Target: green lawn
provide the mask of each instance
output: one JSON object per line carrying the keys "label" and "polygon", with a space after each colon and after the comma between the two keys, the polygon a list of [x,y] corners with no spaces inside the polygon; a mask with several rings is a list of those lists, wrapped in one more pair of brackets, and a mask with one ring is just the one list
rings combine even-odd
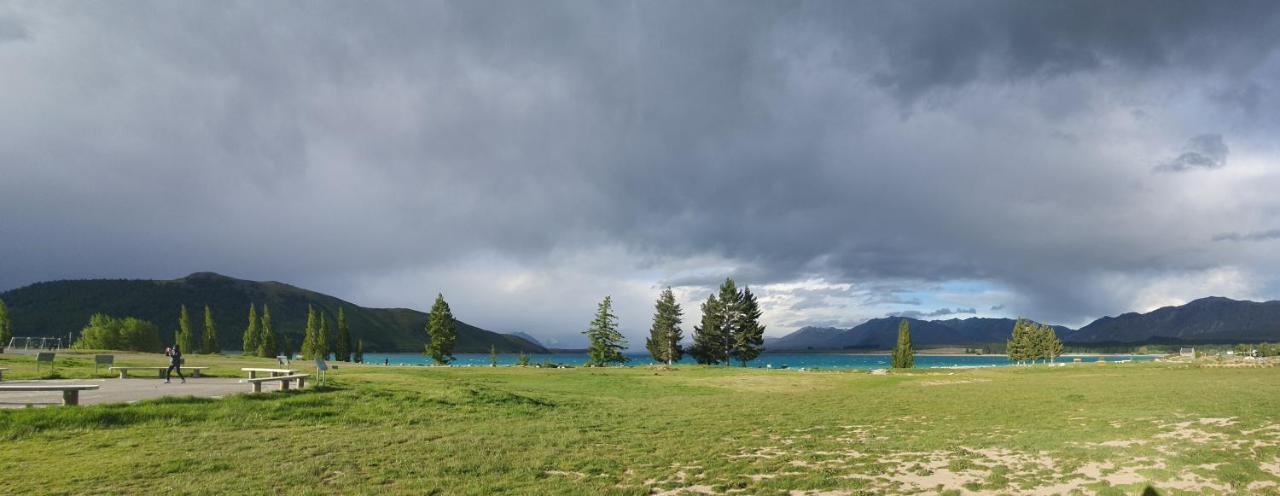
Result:
{"label": "green lawn", "polygon": [[[0,411],[0,493],[393,494],[642,494],[664,493],[816,494],[951,493],[1140,494],[1149,484],[1162,493],[1280,494],[1280,369],[1213,369],[1155,364],[1089,365],[917,372],[877,376],[865,373],[689,367],[666,370],[641,367],[624,369],[427,368],[341,367],[331,389],[214,399],[172,399],[138,404]],[[193,356],[188,363],[213,366],[213,374],[236,376],[240,366],[269,360]],[[63,377],[91,374],[92,359],[59,363]],[[34,375],[30,358],[0,360],[16,378]],[[161,364],[164,357],[132,355],[118,359]]]}

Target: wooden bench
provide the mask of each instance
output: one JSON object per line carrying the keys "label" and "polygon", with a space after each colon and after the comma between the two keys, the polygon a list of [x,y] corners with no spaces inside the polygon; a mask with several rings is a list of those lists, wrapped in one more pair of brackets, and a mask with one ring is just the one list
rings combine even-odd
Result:
{"label": "wooden bench", "polygon": [[307,374],[294,374],[290,375],[268,377],[244,379],[244,381],[249,382],[252,386],[252,393],[262,393],[262,383],[270,381],[279,381],[281,384],[281,391],[287,391],[292,381],[297,380],[297,389],[304,389],[304,379],[310,376]]}
{"label": "wooden bench", "polygon": [[97,385],[47,385],[23,384],[21,385],[0,385],[0,392],[59,391],[63,393],[63,400],[62,404],[71,406],[78,405],[79,391],[86,390],[96,390],[100,387]]}
{"label": "wooden bench", "polygon": [[[168,367],[144,366],[117,366],[108,368],[111,371],[118,372],[121,379],[126,378],[129,370],[154,370],[158,372],[158,376],[163,378],[164,374]],[[182,371],[192,371],[192,377],[201,377],[201,372],[209,367],[181,367],[181,368]]]}
{"label": "wooden bench", "polygon": [[10,369],[6,368],[0,368],[0,381],[4,380],[3,379],[3,373],[8,370]]}
{"label": "wooden bench", "polygon": [[251,379],[256,378],[258,373],[269,373],[273,377],[284,375],[295,375],[298,371],[294,369],[284,369],[262,368],[241,368],[241,372],[248,372]]}

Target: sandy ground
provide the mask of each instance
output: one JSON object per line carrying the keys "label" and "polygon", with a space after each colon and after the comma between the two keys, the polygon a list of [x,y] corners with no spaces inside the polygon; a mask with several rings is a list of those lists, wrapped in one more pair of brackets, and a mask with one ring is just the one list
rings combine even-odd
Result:
{"label": "sandy ground", "polygon": [[[175,379],[166,385],[163,380],[135,378],[119,379],[75,379],[32,381],[2,381],[0,385],[49,384],[71,384],[100,385],[98,390],[81,391],[79,401],[82,406],[104,403],[127,403],[169,396],[191,396],[217,398],[233,394],[251,392],[251,385],[232,378],[188,378],[185,384]],[[61,405],[62,393],[58,391],[42,392],[24,392],[0,391],[0,408],[22,408],[28,405],[38,406]],[[263,391],[275,391],[280,388],[277,382],[264,383]]]}

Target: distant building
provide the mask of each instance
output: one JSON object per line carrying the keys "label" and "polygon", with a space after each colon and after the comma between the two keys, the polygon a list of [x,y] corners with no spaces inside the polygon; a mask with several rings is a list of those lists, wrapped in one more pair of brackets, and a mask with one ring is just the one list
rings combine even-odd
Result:
{"label": "distant building", "polygon": [[1184,347],[1179,350],[1179,355],[1183,357],[1187,357],[1194,358],[1195,356],[1195,348],[1191,347]]}

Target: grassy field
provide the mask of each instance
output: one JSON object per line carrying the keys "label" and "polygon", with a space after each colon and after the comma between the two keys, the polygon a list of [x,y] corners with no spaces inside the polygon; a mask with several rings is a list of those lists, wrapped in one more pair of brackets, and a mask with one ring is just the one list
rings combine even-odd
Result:
{"label": "grassy field", "polygon": [[[702,367],[599,369],[341,367],[331,388],[214,400],[178,398],[134,404],[0,410],[0,493],[385,494],[826,494],[1140,494],[1150,486],[1160,493],[1280,494],[1280,368],[1231,369],[1153,364],[1091,364],[1057,367],[917,371],[891,375]],[[268,360],[190,356],[191,365],[212,365],[214,375],[238,376],[238,367]],[[63,378],[92,375],[91,358],[69,358],[59,364]],[[31,358],[6,356],[0,362],[15,378],[35,375]],[[117,360],[143,364],[164,362],[159,356],[127,355]]]}

